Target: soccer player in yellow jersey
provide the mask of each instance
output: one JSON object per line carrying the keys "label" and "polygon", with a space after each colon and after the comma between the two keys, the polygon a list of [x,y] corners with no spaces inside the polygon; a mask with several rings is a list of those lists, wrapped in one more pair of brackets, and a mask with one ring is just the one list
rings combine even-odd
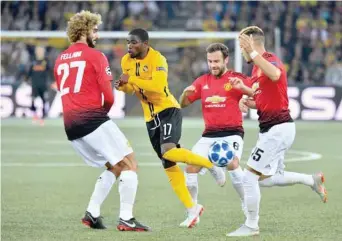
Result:
{"label": "soccer player in yellow jersey", "polygon": [[[181,137],[182,121],[182,117],[179,104],[169,90],[167,78],[168,76],[168,65],[165,57],[159,52],[150,47],[148,43],[149,37],[147,32],[143,29],[133,29],[129,34],[127,39],[128,53],[122,58],[121,65],[123,73],[118,82],[118,89],[127,93],[134,94],[140,99],[143,110],[147,128],[151,143],[158,156],[161,160],[172,187],[180,200],[185,206],[188,212],[188,221],[186,227],[192,228],[203,211],[203,206],[199,204],[194,203],[186,186],[185,178],[182,170],[177,164],[177,162],[182,162],[203,167],[216,169],[208,159],[195,154],[188,150],[180,147],[178,143]],[[222,173],[218,172],[218,175],[224,175],[224,172],[218,168]]]}

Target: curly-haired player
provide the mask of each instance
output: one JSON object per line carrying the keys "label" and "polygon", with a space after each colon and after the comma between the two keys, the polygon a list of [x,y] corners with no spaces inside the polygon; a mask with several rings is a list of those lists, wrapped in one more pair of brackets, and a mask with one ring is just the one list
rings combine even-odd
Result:
{"label": "curly-haired player", "polygon": [[87,11],[82,11],[72,16],[68,23],[67,33],[71,46],[61,53],[56,60],[54,70],[55,79],[62,98],[64,123],[66,134],[74,149],[84,160],[90,166],[108,168],[100,176],[97,181],[86,212],[82,222],[91,228],[100,229],[107,228],[103,225],[100,213],[100,208],[116,180],[119,179],[120,207],[120,218],[117,228],[121,231],[147,231],[151,229],[137,221],[133,216],[133,207],[138,185],[138,180],[136,171],[137,167],[136,160],[132,148],[124,135],[117,126],[107,115],[114,101],[111,83],[113,79],[107,59],[103,53],[94,49],[98,35],[98,26],[101,22],[101,16]]}

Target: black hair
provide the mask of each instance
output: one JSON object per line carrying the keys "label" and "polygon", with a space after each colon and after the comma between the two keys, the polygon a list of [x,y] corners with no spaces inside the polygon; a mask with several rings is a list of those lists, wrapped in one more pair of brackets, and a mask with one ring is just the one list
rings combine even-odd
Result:
{"label": "black hair", "polygon": [[129,32],[129,35],[134,35],[138,37],[139,37],[139,38],[142,42],[149,41],[149,36],[147,31],[141,28],[136,28],[138,29],[134,29]]}

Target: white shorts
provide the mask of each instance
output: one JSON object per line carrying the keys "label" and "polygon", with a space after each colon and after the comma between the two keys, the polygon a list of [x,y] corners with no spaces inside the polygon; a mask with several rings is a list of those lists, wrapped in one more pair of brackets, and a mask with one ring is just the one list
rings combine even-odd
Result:
{"label": "white shorts", "polygon": [[[233,136],[219,137],[211,138],[205,137],[201,137],[199,141],[196,143],[192,149],[192,152],[201,156],[208,158],[209,150],[211,145],[216,141],[222,140],[226,141],[234,147],[235,151],[235,157],[239,158],[240,161],[242,155],[244,142],[241,136],[237,135],[231,135]],[[202,167],[200,174],[204,175],[207,169],[203,168]]]}
{"label": "white shorts", "polygon": [[96,167],[103,167],[108,162],[112,165],[114,165],[121,161],[124,157],[133,152],[133,150],[128,141],[124,135],[113,121],[108,120],[97,128],[96,130],[85,136],[81,138],[71,141],[72,146],[73,146],[77,153],[81,155],[84,160],[89,166]]}
{"label": "white shorts", "polygon": [[294,141],[296,132],[295,128],[295,124],[292,122],[288,122],[273,126],[268,132],[263,133],[259,133],[259,138],[248,160],[247,165],[257,171],[265,175],[274,175],[276,172],[284,170],[285,166],[284,164],[285,152],[290,148]]}

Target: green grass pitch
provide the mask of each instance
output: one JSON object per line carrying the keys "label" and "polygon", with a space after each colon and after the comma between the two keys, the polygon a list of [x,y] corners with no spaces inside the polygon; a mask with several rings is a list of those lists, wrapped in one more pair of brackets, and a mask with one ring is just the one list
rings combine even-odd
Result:
{"label": "green grass pitch", "polygon": [[[319,198],[310,188],[298,185],[290,187],[278,187],[262,189],[260,220],[261,236],[251,238],[227,238],[225,234],[236,229],[244,220],[237,195],[231,185],[229,178],[225,187],[219,188],[209,174],[200,177],[199,196],[200,203],[206,207],[199,226],[193,229],[182,229],[177,226],[185,219],[185,213],[183,207],[172,191],[161,165],[150,145],[144,123],[142,119],[131,118],[116,121],[131,142],[140,164],[139,173],[139,186],[135,208],[135,217],[154,228],[152,233],[137,233],[119,232],[115,229],[118,215],[119,199],[116,184],[101,209],[105,224],[110,228],[103,231],[90,230],[80,223],[97,178],[102,170],[85,166],[80,157],[75,154],[65,135],[61,120],[48,120],[45,127],[33,126],[29,120],[20,120],[14,119],[2,120],[1,135],[1,206],[1,240],[31,241],[46,240],[142,240],[182,240],[290,240],[311,241],[315,240],[332,241],[342,240],[342,191],[341,182],[342,159],[341,155],[342,131],[342,124],[334,122],[297,122],[297,134],[295,142],[287,157],[287,170],[310,173],[321,170],[325,173],[329,195],[328,204],[321,203]],[[190,149],[201,135],[203,124],[199,119],[185,119],[183,126],[182,145]],[[257,123],[249,121],[245,123],[245,150],[243,156],[243,166],[257,138]]]}

